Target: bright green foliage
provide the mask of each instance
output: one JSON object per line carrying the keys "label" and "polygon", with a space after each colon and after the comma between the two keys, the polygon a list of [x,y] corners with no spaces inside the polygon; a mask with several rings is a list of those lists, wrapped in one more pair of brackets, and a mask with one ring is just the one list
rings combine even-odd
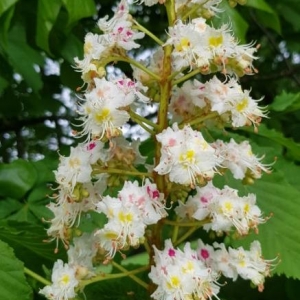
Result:
{"label": "bright green foliage", "polygon": [[60,9],[61,7],[61,2],[60,0],[56,0],[52,1],[43,0],[38,2],[37,25],[36,42],[39,47],[44,50],[50,54],[51,52],[49,48],[49,35],[54,25]]}
{"label": "bright green foliage", "polygon": [[289,93],[285,91],[282,91],[282,93],[275,97],[274,102],[267,108],[278,112],[291,112],[296,111],[300,109],[300,93]]}
{"label": "bright green foliage", "polygon": [[[58,158],[57,152],[58,146],[62,154],[66,152],[66,145],[72,142],[71,131],[62,121],[74,121],[74,111],[56,97],[67,87],[71,89],[71,95],[82,83],[80,76],[71,66],[75,56],[82,57],[84,35],[88,31],[96,31],[93,16],[109,14],[114,1],[70,0],[0,0],[0,7],[0,154],[2,163],[0,167],[0,239],[1,258],[0,263],[0,299],[32,299],[32,292],[25,279],[22,262],[41,275],[45,275],[42,266],[51,268],[55,260],[63,257],[64,250],[54,255],[55,242],[46,243],[46,224],[41,221],[52,217],[45,206],[49,201],[48,195],[52,192],[48,184],[54,181],[52,170],[56,167]],[[268,164],[274,162],[272,175],[266,174],[252,185],[244,185],[226,176],[216,180],[240,189],[241,193],[255,192],[260,207],[269,220],[259,227],[259,235],[253,234],[240,240],[228,239],[233,246],[248,245],[254,239],[260,240],[265,258],[278,258],[274,272],[283,276],[266,282],[266,291],[285,286],[282,299],[297,300],[300,281],[287,280],[286,277],[300,279],[298,263],[300,256],[300,237],[298,233],[300,226],[300,91],[299,60],[300,4],[298,0],[248,0],[246,6],[231,8],[225,0],[221,6],[227,12],[212,21],[215,27],[227,20],[240,42],[255,40],[261,46],[258,52],[259,59],[254,64],[259,72],[256,76],[241,78],[241,83],[247,87],[253,86],[252,92],[259,98],[264,96],[261,105],[268,105],[270,119],[263,122],[255,133],[252,128],[228,132],[228,136],[247,138],[259,155],[264,155]],[[118,299],[126,293],[128,299],[145,299],[142,293],[130,294],[134,288],[133,281],[113,280],[109,286],[105,280],[100,287],[93,286],[87,289],[87,299],[93,299],[101,293],[104,299]],[[164,16],[161,10],[146,9],[143,14],[138,11],[133,12],[142,24],[160,36],[166,35],[162,28]],[[147,163],[152,163],[154,153],[153,140],[149,139],[141,147],[143,155],[147,156]],[[45,58],[50,58],[60,66],[60,74],[47,75],[45,71]],[[144,264],[146,255],[134,253],[128,260],[128,264]],[[43,155],[50,160],[50,168],[43,162],[29,162],[19,158],[37,159],[38,155]],[[223,298],[234,300],[243,297],[232,290]],[[257,298],[250,293],[244,299],[273,299],[274,294],[263,294],[265,298]],[[232,286],[244,291],[248,286],[238,284]],[[103,221],[91,218],[91,223]],[[22,79],[14,78],[17,72]],[[92,224],[82,224],[88,228]],[[95,9],[101,6],[100,13]],[[54,138],[57,143],[50,144]],[[78,101],[73,97],[72,102]]]}
{"label": "bright green foliage", "polygon": [[11,197],[16,199],[20,199],[24,197],[27,192],[33,187],[35,183],[37,178],[37,174],[36,170],[32,164],[26,161],[22,160],[17,160],[10,164],[0,164],[0,195],[2,196]]}
{"label": "bright green foliage", "polygon": [[0,263],[0,298],[4,300],[28,300],[32,299],[32,291],[25,278],[23,270],[24,266],[23,263],[16,258],[11,247],[10,247],[5,243],[0,240],[0,254],[1,258]]}

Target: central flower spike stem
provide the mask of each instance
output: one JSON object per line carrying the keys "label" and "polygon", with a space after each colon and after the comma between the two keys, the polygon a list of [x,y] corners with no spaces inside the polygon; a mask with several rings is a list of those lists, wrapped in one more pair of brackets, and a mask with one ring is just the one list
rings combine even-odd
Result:
{"label": "central flower spike stem", "polygon": [[[171,56],[173,48],[172,45],[166,45],[164,48],[164,53],[163,68],[160,83],[159,81],[160,89],[160,102],[158,114],[157,125],[157,134],[161,132],[168,127],[168,109],[169,101],[171,94],[172,83],[170,79],[170,76],[172,72],[171,61]],[[162,249],[163,245],[163,241],[161,235],[162,232],[161,227],[163,226],[163,222],[159,221],[153,228],[151,236],[151,240],[149,244],[155,245],[158,249]],[[174,0],[167,0],[165,4],[168,17],[169,26],[173,26],[175,22],[176,18],[175,11],[175,5]],[[166,189],[166,185],[165,176],[154,173],[154,179],[160,192],[164,193],[165,197],[167,197],[168,193]],[[155,165],[159,164],[161,153],[161,145],[155,140]],[[154,264],[153,257],[154,256],[153,247],[151,247],[150,259],[149,264],[152,265]],[[149,292],[152,293],[156,288],[153,284],[149,284]]]}

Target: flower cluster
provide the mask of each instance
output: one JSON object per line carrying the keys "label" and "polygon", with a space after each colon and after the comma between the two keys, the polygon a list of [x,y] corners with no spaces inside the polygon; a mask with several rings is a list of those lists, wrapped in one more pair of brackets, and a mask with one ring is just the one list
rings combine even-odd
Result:
{"label": "flower cluster", "polygon": [[194,186],[199,182],[204,182],[211,179],[213,177],[219,163],[219,159],[214,148],[211,147],[205,140],[199,131],[194,131],[189,125],[180,130],[175,122],[172,128],[168,128],[156,136],[157,140],[162,144],[160,163],[153,169],[159,173],[157,174],[169,174],[169,178],[171,182]]}
{"label": "flower cluster", "polygon": [[164,249],[161,251],[155,248],[155,266],[152,266],[149,276],[157,286],[156,291],[151,295],[155,299],[176,299],[180,300],[189,299],[210,299],[214,296],[217,297],[221,284],[216,281],[220,278],[220,274],[235,281],[239,276],[245,280],[249,280],[261,290],[263,290],[264,284],[264,278],[269,275],[272,265],[272,261],[263,260],[260,243],[255,240],[250,246],[249,252],[240,247],[237,249],[230,248],[227,250],[224,244],[214,243],[213,246],[205,245],[200,239],[195,250],[191,249],[190,243],[186,243],[183,250],[175,249],[170,240],[166,240]]}
{"label": "flower cluster", "polygon": [[85,38],[84,49],[84,58],[81,60],[76,57],[75,61],[77,69],[82,73],[82,78],[86,84],[93,84],[94,78],[98,77],[102,78],[105,74],[105,69],[103,68],[102,61],[109,58],[115,54],[125,53],[126,51],[140,47],[141,46],[134,41],[144,37],[144,33],[132,29],[132,20],[129,11],[129,7],[127,2],[124,0],[119,4],[113,17],[109,21],[107,16],[98,21],[98,27],[104,34],[100,34],[88,33]]}
{"label": "flower cluster", "polygon": [[199,68],[203,74],[219,71],[225,74],[236,74],[239,76],[246,74],[252,74],[254,70],[252,63],[253,59],[257,59],[254,55],[257,49],[249,45],[239,45],[235,39],[230,33],[228,26],[224,25],[218,29],[213,28],[206,23],[206,19],[202,18],[194,18],[191,22],[186,24],[179,20],[174,26],[169,28],[169,38],[165,45],[171,45],[175,48],[172,54],[172,65],[175,71],[180,71],[184,68],[190,67],[192,69]]}
{"label": "flower cluster", "polygon": [[180,300],[187,299],[206,299],[217,295],[219,291],[219,286],[216,281],[219,278],[218,273],[211,268],[206,266],[203,261],[199,258],[197,251],[191,249],[190,243],[186,243],[183,251],[174,248],[170,240],[165,240],[165,249],[161,251],[155,248],[155,254],[154,259],[156,265],[151,267],[151,271],[149,275],[150,279],[158,286],[155,292],[151,296],[155,299],[165,299],[169,300],[176,299]]}
{"label": "flower cluster", "polygon": [[207,219],[207,223],[202,227],[206,230],[213,230],[217,232],[229,232],[234,225],[240,235],[246,235],[251,228],[256,229],[258,225],[265,221],[261,216],[261,212],[259,208],[256,204],[256,197],[253,193],[243,197],[238,197],[238,191],[227,186],[225,186],[222,190],[215,187],[210,181],[205,187],[196,187],[197,192],[194,196],[190,196],[185,203],[178,201],[179,205],[175,210],[182,219],[191,218],[201,221]]}
{"label": "flower cluster", "polygon": [[[85,87],[84,93],[80,97],[78,113],[81,129],[76,131],[78,137],[84,137],[86,141],[71,148],[69,156],[60,156],[60,162],[54,176],[58,185],[49,208],[53,215],[47,232],[51,240],[62,241],[68,253],[68,263],[59,260],[54,264],[51,283],[39,292],[52,300],[66,300],[74,298],[87,285],[104,279],[114,278],[114,274],[104,273],[97,267],[102,264],[111,264],[123,272],[116,277],[127,275],[147,289],[147,284],[137,277],[135,269],[132,274],[114,261],[115,256],[123,258],[132,255],[131,249],[142,246],[149,256],[149,266],[144,266],[143,271],[151,269],[149,276],[157,288],[151,296],[156,300],[211,299],[219,293],[221,275],[236,281],[238,276],[251,281],[259,290],[263,290],[264,278],[270,274],[270,262],[263,259],[259,242],[252,242],[250,250],[227,248],[221,243],[215,243],[211,246],[199,241],[195,251],[188,241],[195,228],[202,227],[206,236],[209,230],[230,235],[234,230],[240,235],[247,235],[252,231],[258,232],[258,225],[266,221],[253,193],[240,197],[238,191],[227,186],[216,188],[212,182],[215,177],[223,175],[228,168],[235,179],[241,179],[243,183],[249,183],[261,177],[262,172],[270,173],[269,166],[262,163],[262,159],[253,154],[249,141],[238,143],[232,138],[227,142],[214,138],[215,128],[238,127],[253,125],[256,131],[266,112],[250,94],[250,90],[243,90],[238,81],[238,77],[256,72],[253,62],[257,48],[250,44],[241,46],[233,36],[227,24],[217,29],[207,23],[207,19],[220,12],[220,0],[178,0],[174,1],[154,0],[127,1],[122,0],[116,8],[113,16],[101,18],[97,23],[98,33],[88,33],[85,38],[83,59],[75,58],[77,70],[81,72]],[[167,38],[163,41],[134,20],[129,11],[131,2],[152,6],[156,4],[165,5],[169,23]],[[138,125],[149,133],[150,137],[143,146],[147,159],[139,153],[140,142],[123,138],[123,126],[129,122]],[[134,50],[141,46],[136,42],[147,34],[157,45],[148,61],[136,61]],[[122,73],[122,68],[107,75],[106,66],[113,68],[119,61],[127,63],[132,67],[132,72]],[[154,101],[157,109],[154,117],[141,115],[138,108],[142,105],[145,112]],[[211,75],[209,80],[205,80],[205,75],[217,72],[222,74]],[[181,226],[191,228],[182,234]],[[171,244],[177,245],[185,243],[179,250]],[[163,240],[171,235],[173,240]]]}
{"label": "flower cluster", "polygon": [[108,137],[119,136],[119,128],[125,124],[129,119],[129,115],[125,108],[132,104],[135,99],[139,98],[146,102],[147,97],[142,94],[136,84],[132,81],[128,79],[120,79],[114,82],[108,81],[104,78],[95,78],[94,81],[95,87],[89,92],[85,93],[85,98],[80,111],[81,118],[84,126],[81,135],[87,135],[94,139],[102,139],[104,135]]}
{"label": "flower cluster", "polygon": [[262,100],[256,100],[252,99],[248,90],[243,91],[235,78],[231,78],[228,82],[221,82],[215,75],[212,79],[204,83],[199,82],[198,80],[186,81],[180,88],[176,87],[173,92],[170,104],[170,108],[176,118],[180,117],[186,120],[197,115],[200,115],[208,111],[217,112],[218,114],[224,122],[229,123],[234,127],[240,127],[253,124],[257,126],[260,122],[262,117],[266,117],[264,109],[259,107],[258,102]]}
{"label": "flower cluster", "polygon": [[158,191],[156,185],[151,183],[147,179],[145,183],[142,187],[138,187],[138,182],[126,182],[118,194],[118,198],[113,198],[109,196],[105,196],[96,206],[99,213],[103,213],[108,217],[108,222],[103,229],[98,230],[96,234],[99,239],[100,246],[108,252],[110,258],[113,258],[116,252],[122,249],[127,249],[131,246],[136,247],[143,243],[146,225],[156,224],[161,218],[168,216],[164,208],[164,195]]}
{"label": "flower cluster", "polygon": [[253,154],[251,146],[248,141],[244,141],[239,144],[232,139],[229,140],[231,141],[227,143],[221,140],[217,140],[210,145],[216,150],[217,155],[223,158],[221,164],[224,168],[228,168],[232,173],[235,179],[243,179],[248,176],[252,178],[256,179],[261,177],[263,171],[270,174],[269,166],[261,163],[262,158],[258,158],[257,156]]}

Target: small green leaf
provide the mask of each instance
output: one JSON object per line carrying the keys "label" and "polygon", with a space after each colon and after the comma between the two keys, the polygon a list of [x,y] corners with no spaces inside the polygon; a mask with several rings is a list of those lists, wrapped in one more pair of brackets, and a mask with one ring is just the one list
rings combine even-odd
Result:
{"label": "small green leaf", "polygon": [[5,79],[2,77],[0,77],[0,97],[1,95],[6,88],[9,84],[9,82]]}
{"label": "small green leaf", "polygon": [[3,49],[7,49],[8,41],[8,37],[9,29],[13,15],[14,15],[15,7],[16,6],[13,6],[3,14],[0,19],[0,50],[4,52],[6,51]]}
{"label": "small green leaf", "polygon": [[28,300],[32,299],[32,291],[30,287],[27,282],[23,272],[24,268],[23,263],[16,258],[14,254],[13,249],[4,242],[0,241],[0,295],[0,299],[5,300]]}
{"label": "small green leaf", "polygon": [[16,199],[21,199],[34,185],[36,181],[37,177],[36,169],[34,168],[32,164],[24,160],[17,160],[9,164],[0,164],[0,196],[10,197]]}
{"label": "small green leaf", "polygon": [[17,2],[19,1],[17,0],[1,0],[0,3],[0,16],[7,10]]}
{"label": "small green leaf", "polygon": [[20,73],[29,86],[36,92],[42,88],[43,84],[40,73],[34,67],[39,65],[41,66],[45,63],[42,55],[28,45],[26,38],[25,29],[23,25],[17,24],[9,31],[7,51],[8,58],[10,63],[16,71],[16,72]]}
{"label": "small green leaf", "polygon": [[257,10],[255,16],[256,14],[257,21],[264,26],[268,28],[273,29],[276,33],[281,34],[282,30],[281,29],[281,25],[280,20],[277,14],[276,13],[272,14],[268,13],[264,11],[261,11]]}
{"label": "small green leaf", "polygon": [[267,12],[272,14],[276,14],[272,7],[267,3],[263,0],[247,0],[246,4],[244,5],[251,7]]}
{"label": "small green leaf", "polygon": [[277,5],[277,10],[285,20],[293,26],[294,30],[299,32],[300,30],[300,24],[299,20],[300,16],[300,10],[299,1],[297,0],[286,0],[284,1],[280,1]]}
{"label": "small green leaf", "polygon": [[246,32],[247,32],[249,26],[248,24],[236,9],[230,7],[227,1],[222,1],[219,7],[223,11],[226,13],[218,14],[218,16],[214,17],[212,21],[214,27],[219,27],[223,25],[224,24],[228,24],[230,28],[233,32],[240,42],[244,43],[245,41]]}
{"label": "small green leaf", "polygon": [[233,242],[235,246],[244,245],[247,249],[251,241],[255,240],[259,240],[261,244],[263,256],[267,259],[272,259],[279,256],[280,262],[276,268],[274,273],[281,274],[285,274],[286,276],[300,279],[300,270],[295,263],[298,259],[300,251],[300,236],[295,233],[300,226],[300,192],[287,182],[283,173],[277,171],[270,175],[265,175],[252,186],[248,186],[240,189],[247,189],[247,192],[255,193],[257,197],[257,204],[267,217],[271,212],[273,215],[266,223],[259,226],[259,234],[252,234],[241,240]]}
{"label": "small green leaf", "polygon": [[269,107],[268,105],[268,109],[280,112],[287,111],[289,112],[300,109],[300,93],[287,93],[286,91],[282,91],[282,93],[281,94],[276,96],[273,102]]}
{"label": "small green leaf", "polygon": [[49,48],[49,34],[51,30],[54,25],[60,9],[61,7],[61,0],[50,0],[52,1],[44,0],[39,0],[38,2],[37,19],[37,23],[36,42],[38,46],[44,50],[49,53],[51,53],[50,49]]}
{"label": "small green leaf", "polygon": [[24,261],[25,265],[30,266],[36,270],[42,270],[42,264],[52,265],[53,261],[57,260],[58,258],[65,259],[65,250],[60,243],[60,250],[58,254],[55,254],[54,251],[56,244],[55,242],[50,243],[48,242],[44,242],[48,237],[45,229],[43,226],[35,224],[31,224],[27,222],[22,222],[14,221],[8,220],[10,221],[2,222],[0,224],[0,238],[14,248],[15,253],[18,258]]}
{"label": "small green leaf", "polygon": [[[263,124],[261,124],[258,129],[258,132],[254,135],[260,136],[277,143],[282,146],[286,148],[293,157],[294,159],[299,161],[300,159],[300,144],[295,142],[291,139],[290,138],[286,138],[282,133],[277,131],[274,129],[269,129]],[[254,129],[245,127],[241,130],[252,133]]]}
{"label": "small green leaf", "polygon": [[4,199],[3,198],[0,202],[0,219],[3,219],[8,217],[12,214],[13,214],[22,208],[22,204],[18,201],[14,199],[8,198]]}
{"label": "small green leaf", "polygon": [[95,2],[91,0],[62,0],[68,12],[69,17],[68,20],[68,26],[71,27],[74,23],[83,18],[90,17],[96,14],[96,9]]}
{"label": "small green leaf", "polygon": [[[75,65],[74,58],[75,57],[77,57],[81,59],[83,58],[83,49],[84,45],[83,44],[74,34],[70,34],[67,38],[61,50],[61,54],[64,59],[70,64],[74,66]],[[73,72],[75,73],[74,70],[73,68]]]}

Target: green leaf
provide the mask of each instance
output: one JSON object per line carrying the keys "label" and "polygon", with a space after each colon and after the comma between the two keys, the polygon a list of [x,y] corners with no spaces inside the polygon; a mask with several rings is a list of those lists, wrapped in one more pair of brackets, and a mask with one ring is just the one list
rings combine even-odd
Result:
{"label": "green leaf", "polygon": [[278,12],[280,12],[280,13],[285,20],[293,26],[294,30],[299,32],[300,30],[300,24],[299,20],[300,16],[300,10],[299,1],[297,0],[287,0],[283,1],[279,1],[279,2],[276,7]]}
{"label": "green leaf", "polygon": [[43,84],[41,78],[41,74],[35,69],[35,65],[40,65],[41,67],[44,63],[44,60],[40,53],[39,53],[29,46],[26,40],[25,28],[21,24],[16,24],[9,32],[7,52],[8,57],[10,63],[16,71],[22,76],[29,86],[36,92],[42,88]]}
{"label": "green leaf", "polygon": [[19,159],[9,164],[0,164],[0,196],[10,197],[12,198],[19,199],[23,198],[28,191],[33,187],[36,181],[37,177],[36,169],[34,168],[32,164],[24,160]]}
{"label": "green leaf", "polygon": [[68,20],[68,26],[70,27],[79,20],[83,18],[90,17],[96,14],[96,9],[95,2],[91,0],[62,0],[68,12],[69,17]]}
{"label": "green leaf", "polygon": [[1,95],[6,88],[9,84],[9,82],[7,80],[0,76],[0,97]]}
{"label": "green leaf", "polygon": [[[283,173],[277,171],[270,175],[265,175],[252,186],[242,188],[240,184],[240,189],[246,189],[248,192],[255,193],[257,197],[257,203],[266,216],[272,213],[273,215],[266,223],[259,226],[259,234],[252,234],[241,240],[232,241],[234,246],[243,246],[247,248],[253,240],[259,240],[262,247],[263,256],[267,259],[272,259],[279,256],[280,262],[276,268],[275,273],[280,274],[284,274],[288,277],[292,277],[300,279],[300,270],[295,262],[299,260],[300,246],[300,236],[295,234],[300,226],[300,192],[287,182]],[[229,186],[238,187],[237,180]]]}
{"label": "green leaf", "polygon": [[279,17],[277,13],[268,3],[263,0],[247,0],[246,5],[247,6],[257,9],[255,15],[257,19],[257,21],[266,27],[272,29],[279,34],[281,34],[281,25]]}
{"label": "green leaf", "polygon": [[38,46],[44,50],[49,53],[51,53],[50,49],[49,48],[49,34],[54,25],[55,22],[60,10],[61,6],[61,0],[50,0],[52,1],[44,0],[39,0],[38,2],[37,17],[37,23],[36,42]]}
{"label": "green leaf", "polygon": [[289,112],[293,111],[298,110],[300,109],[300,93],[287,93],[287,92],[283,90],[281,94],[276,96],[273,102],[269,107],[268,105],[268,109],[280,112]]}
{"label": "green leaf", "polygon": [[0,241],[0,295],[0,299],[5,300],[28,300],[32,299],[32,291],[26,280],[23,270],[24,268],[23,263],[16,258],[14,254],[13,249],[4,242]]}
{"label": "green leaf", "polygon": [[219,7],[223,11],[225,11],[225,13],[220,14],[212,19],[213,26],[215,27],[219,27],[223,25],[224,24],[229,24],[231,29],[240,42],[245,43],[245,38],[249,25],[239,13],[236,9],[230,7],[227,1],[222,1]]}
{"label": "green leaf", "polygon": [[22,204],[18,201],[14,199],[8,198],[4,199],[3,198],[0,202],[0,219],[3,219],[9,217],[10,215],[15,213],[22,208]]}
{"label": "green leaf", "polygon": [[17,2],[19,1],[17,0],[1,0],[0,3],[0,16],[7,10]]}
{"label": "green leaf", "polygon": [[263,0],[247,0],[246,4],[244,5],[251,7],[267,12],[272,14],[276,14],[272,7],[267,3]]}
{"label": "green leaf", "polygon": [[[284,135],[280,132],[279,132],[274,129],[269,129],[263,124],[261,124],[258,129],[258,132],[254,135],[260,136],[266,138],[266,139],[277,143],[281,145],[286,148],[293,157],[294,159],[299,161],[300,159],[300,144],[293,141],[292,139],[284,137]],[[245,127],[241,130],[246,131],[252,133],[254,129],[250,129]]]}
{"label": "green leaf", "polygon": [[44,242],[48,237],[45,229],[43,226],[35,224],[31,224],[27,222],[23,222],[13,221],[10,220],[5,222],[3,220],[0,224],[0,238],[14,248],[16,256],[32,269],[38,271],[42,271],[42,265],[45,264],[51,266],[54,261],[58,259],[66,259],[65,249],[60,245],[60,250],[58,254],[53,253],[56,246],[55,242]]}
{"label": "green leaf", "polygon": [[[61,54],[62,56],[69,64],[74,65],[75,65],[74,61],[74,57],[78,57],[81,59],[83,56],[83,46],[84,48],[83,42],[78,39],[74,34],[70,34],[67,38],[61,50]],[[73,72],[75,73],[74,70],[73,68]]]}
{"label": "green leaf", "polygon": [[281,34],[282,31],[281,26],[280,20],[277,14],[276,13],[272,14],[268,13],[264,11],[261,11],[257,10],[255,16],[256,14],[257,21],[264,26],[268,28],[273,29],[276,33]]}
{"label": "green leaf", "polygon": [[6,51],[3,49],[7,49],[8,41],[8,33],[12,18],[14,14],[15,8],[15,6],[13,6],[1,16],[0,21],[0,49],[3,53],[4,52]]}

